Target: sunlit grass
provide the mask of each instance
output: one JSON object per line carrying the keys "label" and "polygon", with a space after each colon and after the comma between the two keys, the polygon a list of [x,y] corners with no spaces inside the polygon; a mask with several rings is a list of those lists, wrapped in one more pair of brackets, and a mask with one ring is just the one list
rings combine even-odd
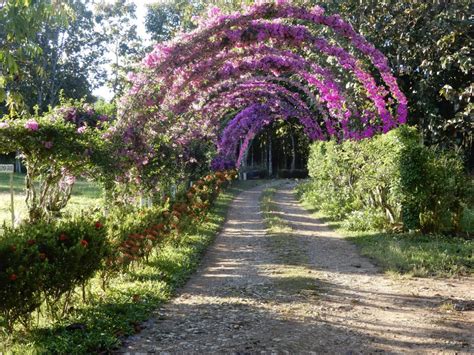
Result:
{"label": "sunlit grass", "polygon": [[[376,231],[370,232],[359,232],[349,231],[343,228],[340,222],[332,220],[319,211],[315,210],[315,206],[303,200],[303,206],[311,211],[315,217],[322,219],[340,234],[346,237],[358,246],[361,254],[370,258],[385,271],[392,275],[396,274],[409,276],[426,277],[434,276],[439,277],[449,277],[472,274],[474,269],[474,240],[450,236],[413,234],[407,233],[392,233]],[[472,223],[467,215],[463,223],[467,224]]]}
{"label": "sunlit grass", "polygon": [[[83,210],[88,210],[92,208],[99,207],[103,203],[102,190],[98,184],[81,179],[78,179],[74,185],[71,198],[67,206],[64,211],[66,213],[79,213]],[[11,208],[10,185],[10,174],[0,174],[0,234],[3,223],[10,227],[11,224]],[[27,210],[25,202],[25,175],[21,174],[14,174],[14,203],[15,213],[17,221],[27,219]]]}
{"label": "sunlit grass", "polygon": [[284,220],[278,216],[278,209],[277,205],[273,200],[274,194],[277,192],[276,187],[267,187],[262,193],[260,202],[263,215],[267,228],[269,234],[278,234],[291,233],[292,229],[290,225]]}

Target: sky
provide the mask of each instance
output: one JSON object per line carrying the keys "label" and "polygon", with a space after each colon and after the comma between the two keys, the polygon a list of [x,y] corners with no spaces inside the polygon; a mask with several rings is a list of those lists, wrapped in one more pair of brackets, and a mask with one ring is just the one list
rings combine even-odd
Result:
{"label": "sky", "polygon": [[[160,2],[160,0],[131,0],[130,2],[134,3],[137,7],[137,14],[136,12],[137,17],[136,21],[138,34],[146,41],[149,40],[149,36],[147,34],[145,29],[146,5],[152,3]],[[107,100],[111,100],[113,95],[110,89],[106,86],[102,86],[94,90],[93,93],[96,96],[101,97]],[[109,2],[113,2],[115,0],[106,0]]]}
{"label": "sky", "polygon": [[144,38],[148,38],[145,28],[146,6],[147,4],[159,2],[160,1],[154,0],[132,0],[131,2],[135,4],[137,7],[137,26],[139,35],[143,37]]}

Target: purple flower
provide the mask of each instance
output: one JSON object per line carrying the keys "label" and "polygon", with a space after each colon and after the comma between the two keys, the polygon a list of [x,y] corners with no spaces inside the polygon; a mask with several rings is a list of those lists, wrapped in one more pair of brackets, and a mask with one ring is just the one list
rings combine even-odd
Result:
{"label": "purple flower", "polygon": [[83,107],[87,115],[91,116],[94,115],[95,112],[92,106],[88,104],[85,104],[84,107]]}
{"label": "purple flower", "polygon": [[68,107],[70,108],[65,108],[62,114],[63,114],[64,120],[66,121],[75,123],[76,122],[77,114],[77,109],[74,107]]}
{"label": "purple flower", "polygon": [[235,168],[235,161],[218,156],[211,162],[211,169],[215,171],[225,170]]}
{"label": "purple flower", "polygon": [[[201,19],[197,30],[156,47],[144,60],[141,69],[129,77],[134,87],[121,101],[121,111],[128,113],[119,126],[123,139],[125,156],[138,165],[143,164],[143,152],[149,149],[148,141],[162,133],[169,136],[172,148],[188,150],[193,139],[214,139],[219,151],[218,159],[213,163],[216,167],[223,166],[229,161],[238,166],[253,137],[262,129],[276,120],[298,119],[309,138],[325,140],[332,136],[339,140],[369,137],[379,132],[385,132],[406,121],[407,111],[406,98],[400,90],[384,55],[338,15],[326,15],[321,7],[310,9],[293,6],[289,0],[275,0],[271,4],[264,0],[256,0],[254,6],[245,9],[245,14],[235,13],[226,16],[217,9],[211,9],[207,19]],[[334,42],[315,36],[308,26],[294,25],[285,19],[302,20],[331,28],[331,37],[338,36],[346,38],[352,45],[349,51]],[[310,58],[292,51],[299,48],[331,60],[331,66],[326,69]],[[344,82],[337,74],[339,69],[350,72],[350,77],[358,83]],[[233,118],[222,127],[222,116],[234,111]],[[367,57],[375,68],[368,69],[367,62],[359,60],[359,55]],[[362,107],[370,109],[371,115],[358,113]],[[151,104],[156,105],[157,110],[145,110]],[[339,66],[333,73],[332,66]],[[354,50],[361,52],[356,57]],[[145,109],[137,111],[137,106]]]}
{"label": "purple flower", "polygon": [[24,126],[25,128],[31,131],[37,131],[39,129],[39,125],[35,120],[31,119],[26,122]]}
{"label": "purple flower", "polygon": [[82,126],[77,129],[77,133],[82,134],[86,131],[86,126]]}

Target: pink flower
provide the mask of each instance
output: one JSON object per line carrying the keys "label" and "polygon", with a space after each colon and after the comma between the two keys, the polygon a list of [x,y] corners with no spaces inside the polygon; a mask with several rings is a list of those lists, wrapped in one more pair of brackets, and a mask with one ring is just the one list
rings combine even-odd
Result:
{"label": "pink flower", "polygon": [[0,129],[5,129],[9,127],[9,124],[6,122],[0,122]]}
{"label": "pink flower", "polygon": [[42,142],[44,147],[47,149],[51,149],[53,146],[53,142],[51,141],[46,141]]}
{"label": "pink flower", "polygon": [[37,131],[39,128],[39,124],[34,120],[29,120],[25,123],[24,127],[29,130],[32,131]]}
{"label": "pink flower", "polygon": [[70,175],[65,175],[63,179],[65,184],[70,186],[74,184],[76,180],[76,178],[74,176]]}
{"label": "pink flower", "polygon": [[77,129],[77,133],[82,134],[86,131],[86,126],[82,126]]}

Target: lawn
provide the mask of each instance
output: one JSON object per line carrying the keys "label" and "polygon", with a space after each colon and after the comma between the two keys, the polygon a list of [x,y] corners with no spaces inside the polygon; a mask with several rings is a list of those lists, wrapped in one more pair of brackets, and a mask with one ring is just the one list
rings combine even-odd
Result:
{"label": "lawn", "polygon": [[[66,207],[65,212],[75,213],[98,206],[102,203],[102,189],[96,184],[82,179],[78,179],[74,186],[71,199]],[[0,174],[0,231],[4,222],[7,226],[11,225],[10,194],[10,174]],[[24,185],[25,175],[21,174],[14,174],[14,189],[15,197],[14,201],[15,207],[15,213],[17,220],[24,220],[27,216],[27,212],[25,202],[25,194]]]}

